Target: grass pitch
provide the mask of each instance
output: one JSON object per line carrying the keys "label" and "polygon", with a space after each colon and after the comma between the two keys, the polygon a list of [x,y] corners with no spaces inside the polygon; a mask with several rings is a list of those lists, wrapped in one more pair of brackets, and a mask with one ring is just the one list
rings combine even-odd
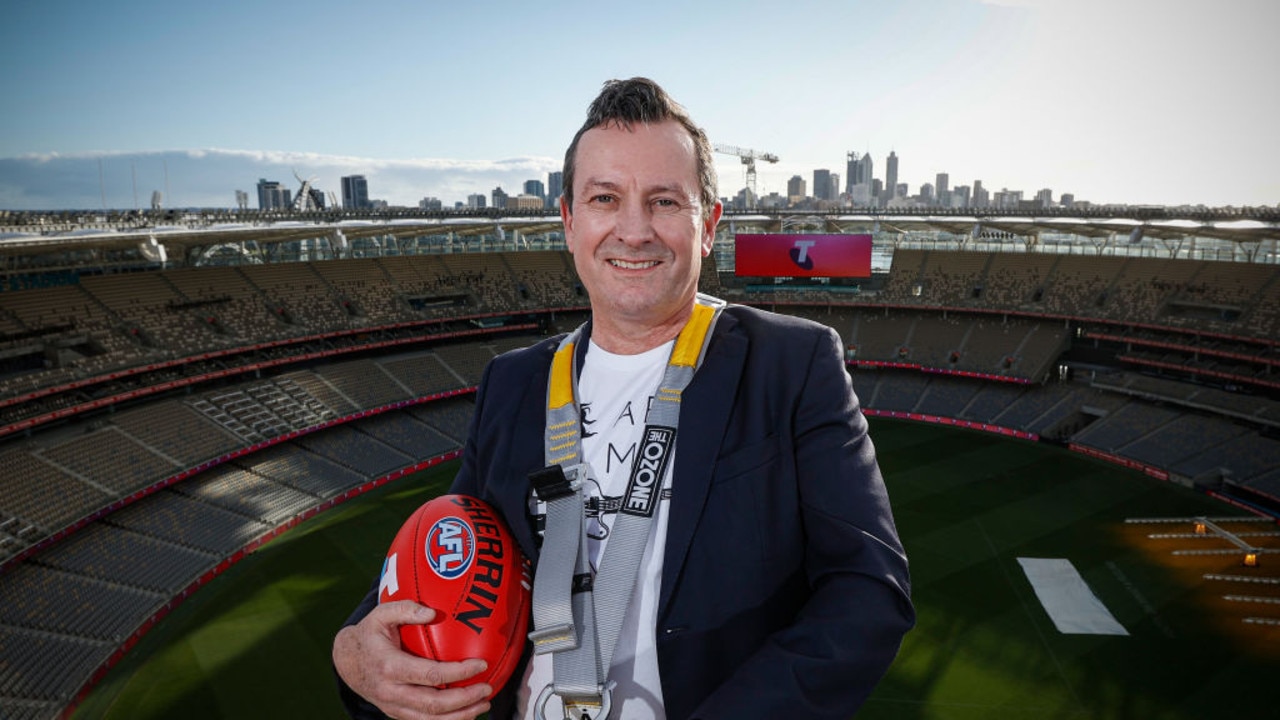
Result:
{"label": "grass pitch", "polygon": [[[1123,523],[1127,517],[1229,515],[1237,512],[1189,490],[1049,447],[973,432],[873,418],[872,427],[899,528],[911,561],[918,627],[908,635],[894,666],[860,713],[858,719],[1077,718],[1274,718],[1280,705],[1280,629],[1244,624],[1202,574],[1243,571],[1234,555],[1173,559],[1168,550],[1181,541],[1153,540]],[[201,590],[144,637],[81,706],[75,718],[341,718],[328,659],[331,637],[368,587],[396,530],[416,506],[447,489],[456,463],[384,487],[327,513],[262,548]],[[1016,557],[1062,557],[1071,560],[1100,599],[1131,634],[1125,638],[1058,634],[1017,564]],[[1265,565],[1254,573],[1280,574]],[[1249,613],[1280,615],[1263,607]]]}

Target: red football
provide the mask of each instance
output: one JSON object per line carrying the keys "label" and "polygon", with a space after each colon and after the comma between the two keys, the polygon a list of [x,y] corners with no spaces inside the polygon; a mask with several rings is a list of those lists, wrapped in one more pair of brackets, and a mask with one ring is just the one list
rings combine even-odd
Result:
{"label": "red football", "polygon": [[471,658],[483,658],[489,666],[483,674],[453,685],[462,686],[487,681],[495,692],[503,686],[515,668],[524,647],[529,623],[531,590],[529,565],[503,521],[485,501],[462,495],[444,495],[424,503],[402,526],[387,553],[379,586],[379,603],[412,600],[436,610],[436,620],[427,625],[401,625],[403,648],[419,656],[442,661],[459,661]]}

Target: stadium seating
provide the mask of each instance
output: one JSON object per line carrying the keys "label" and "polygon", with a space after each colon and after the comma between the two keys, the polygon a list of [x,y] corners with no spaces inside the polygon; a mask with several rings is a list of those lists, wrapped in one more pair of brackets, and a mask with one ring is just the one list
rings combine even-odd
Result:
{"label": "stadium seating", "polygon": [[[385,257],[254,266],[193,268],[87,277],[78,285],[0,294],[0,350],[48,350],[51,363],[0,376],[0,423],[41,422],[0,438],[0,476],[10,479],[0,506],[0,713],[7,718],[17,697],[30,717],[51,717],[128,635],[233,554],[322,505],[421,460],[456,451],[466,440],[473,405],[467,397],[441,398],[474,387],[492,357],[580,323],[586,301],[569,256],[561,251]],[[1273,380],[1280,302],[1280,274],[1267,265],[1100,256],[898,249],[879,293],[839,293],[818,288],[772,292],[769,305],[835,327],[856,362],[902,363],[912,369],[853,368],[852,382],[866,410],[928,415],[1027,432],[1130,459],[1192,482],[1216,478],[1280,501],[1280,443],[1268,429],[1280,426],[1280,406],[1259,383],[1252,395],[1191,381],[1221,374],[1240,382]],[[1060,379],[1055,366],[1080,329],[1124,338],[1128,371]],[[9,600],[56,584],[71,587],[73,617],[33,600]],[[750,301],[753,296],[719,277],[710,261],[703,266],[702,289]],[[1157,377],[1137,371],[1169,365],[1181,374]],[[509,317],[535,316],[537,324],[509,329]]]}

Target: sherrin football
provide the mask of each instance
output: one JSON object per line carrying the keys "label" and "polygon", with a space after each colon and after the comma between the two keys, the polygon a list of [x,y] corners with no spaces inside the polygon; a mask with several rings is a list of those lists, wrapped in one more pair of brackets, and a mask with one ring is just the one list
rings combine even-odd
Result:
{"label": "sherrin football", "polygon": [[403,648],[419,656],[446,662],[479,657],[488,663],[485,673],[445,687],[487,682],[497,692],[511,675],[524,647],[529,621],[531,597],[530,567],[504,523],[488,504],[474,497],[446,494],[424,503],[401,527],[386,555],[379,587],[379,603],[412,600],[436,610],[436,619],[428,625],[403,625],[400,629]]}

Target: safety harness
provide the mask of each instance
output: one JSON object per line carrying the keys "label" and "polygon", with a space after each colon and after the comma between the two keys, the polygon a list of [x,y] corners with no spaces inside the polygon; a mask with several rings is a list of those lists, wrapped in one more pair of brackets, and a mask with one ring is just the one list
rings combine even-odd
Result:
{"label": "safety harness", "polygon": [[715,323],[726,303],[699,293],[691,318],[677,337],[645,425],[628,483],[596,576],[592,576],[586,535],[584,485],[590,474],[583,455],[580,411],[576,384],[578,375],[576,347],[583,337],[582,326],[561,341],[552,361],[548,386],[544,468],[529,475],[537,499],[546,504],[545,530],[533,588],[533,631],[529,633],[535,654],[553,653],[554,682],[537,697],[535,717],[545,720],[545,707],[552,693],[561,696],[566,720],[605,720],[610,715],[612,683],[607,680],[612,658],[660,500],[664,475],[673,455],[679,417],[681,395],[701,363]]}

